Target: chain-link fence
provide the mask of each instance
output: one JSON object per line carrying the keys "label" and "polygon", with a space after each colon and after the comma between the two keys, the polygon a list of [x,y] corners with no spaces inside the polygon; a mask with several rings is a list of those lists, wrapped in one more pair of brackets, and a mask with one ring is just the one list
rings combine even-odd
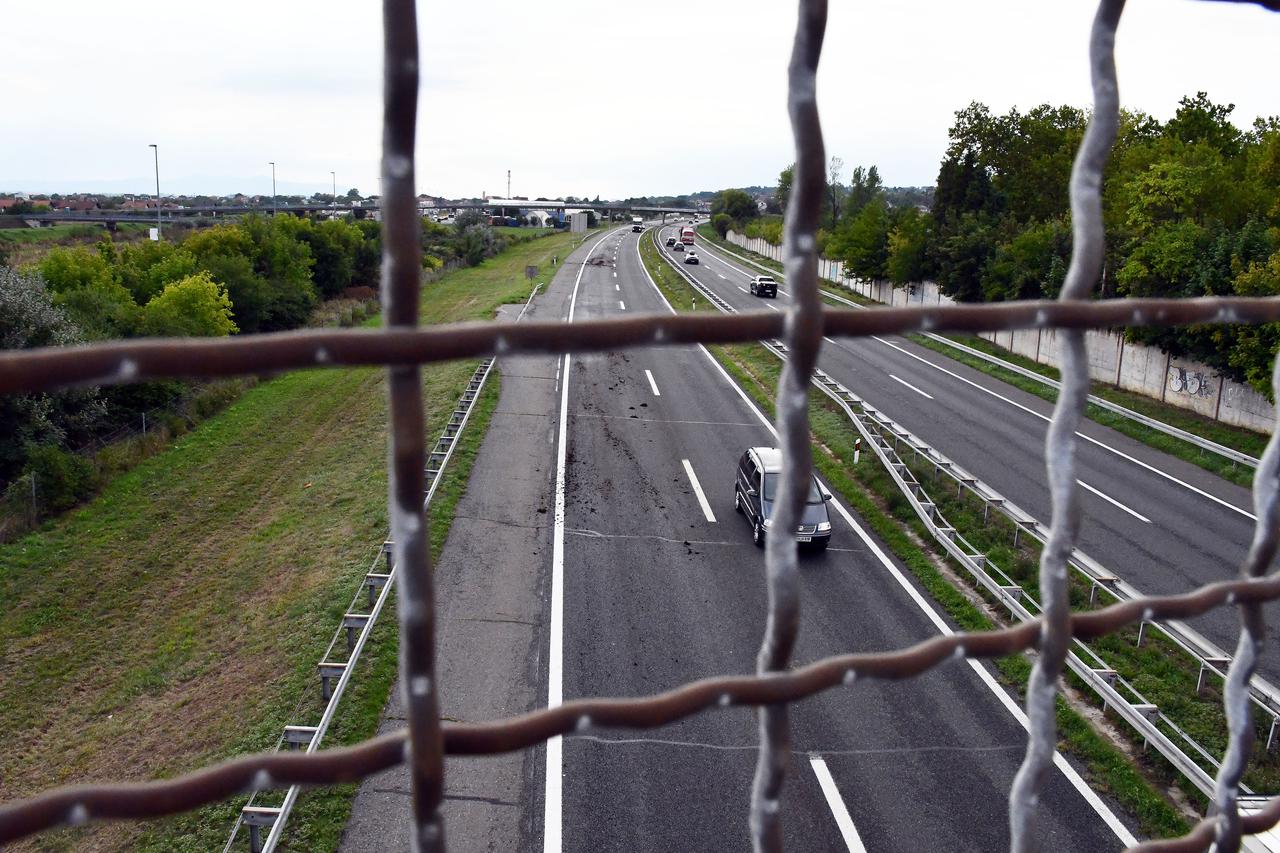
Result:
{"label": "chain-link fence", "polygon": [[[1103,169],[1116,135],[1119,107],[1113,48],[1124,0],[1101,0],[1089,38],[1094,111],[1073,168],[1070,189],[1074,241],[1070,269],[1059,301],[886,309],[866,313],[822,308],[819,303],[815,236],[824,185],[824,152],[816,102],[816,74],[826,23],[826,0],[800,0],[788,98],[797,156],[785,236],[785,265],[795,298],[789,312],[708,316],[649,316],[575,323],[492,324],[417,328],[420,258],[413,162],[419,68],[414,0],[384,0],[383,263],[383,331],[318,331],[195,341],[134,341],[0,354],[0,393],[30,392],[74,384],[107,384],[186,375],[223,376],[302,367],[387,364],[390,401],[390,503],[407,728],[340,750],[248,756],[163,782],[59,788],[0,808],[0,843],[60,825],[167,815],[248,791],[349,782],[406,762],[413,782],[411,844],[416,851],[446,848],[441,812],[444,756],[491,754],[528,748],[586,727],[647,729],[725,705],[758,707],[760,738],[750,820],[756,850],[782,849],[780,797],[790,746],[787,704],[839,685],[870,679],[905,680],[958,657],[994,658],[1032,649],[1039,651],[1025,694],[1030,738],[1008,800],[1012,850],[1023,851],[1037,846],[1036,819],[1056,746],[1055,697],[1071,637],[1090,639],[1140,621],[1190,618],[1226,604],[1240,609],[1242,628],[1223,694],[1231,740],[1218,774],[1211,815],[1183,838],[1139,844],[1145,850],[1238,850],[1242,835],[1259,831],[1280,821],[1280,799],[1245,817],[1238,810],[1239,787],[1253,740],[1248,685],[1262,647],[1262,603],[1280,598],[1280,576],[1266,574],[1276,550],[1280,516],[1280,444],[1271,440],[1253,481],[1257,526],[1239,577],[1177,595],[1136,599],[1091,612],[1069,611],[1066,567],[1082,516],[1073,445],[1089,388],[1082,330],[1106,326],[1280,322],[1280,299],[1088,300],[1102,264],[1104,238],[1100,194]],[[986,331],[1056,327],[1064,340],[1063,382],[1047,438],[1047,471],[1053,519],[1040,566],[1041,617],[1003,630],[936,637],[903,650],[833,656],[797,669],[789,665],[800,619],[796,545],[788,536],[767,539],[768,613],[755,676],[709,678],[642,699],[582,699],[501,721],[478,724],[441,724],[435,667],[435,605],[423,507],[424,433],[419,365],[456,358],[512,353],[555,353],[782,338],[789,352],[777,394],[778,430],[784,465],[775,512],[778,530],[796,527],[811,475],[807,391],[823,337],[922,331]],[[1280,0],[1252,0],[1279,11]]]}

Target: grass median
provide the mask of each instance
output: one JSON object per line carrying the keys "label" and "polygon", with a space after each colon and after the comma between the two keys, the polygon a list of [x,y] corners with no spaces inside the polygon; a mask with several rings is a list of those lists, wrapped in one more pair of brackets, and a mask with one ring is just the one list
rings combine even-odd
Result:
{"label": "grass median", "polygon": [[[145,779],[175,775],[232,755],[272,747],[284,726],[318,705],[316,663],[386,532],[385,401],[383,370],[362,368],[291,372],[260,384],[220,414],[111,483],[97,499],[0,550],[0,708],[0,743],[0,800],[8,801],[68,782]],[[490,319],[498,305],[527,298],[526,265],[543,266],[546,281],[550,255],[566,256],[577,235],[564,234],[520,245],[473,268],[452,273],[423,288],[424,323]],[[149,824],[113,823],[50,833],[12,849],[203,850],[222,846],[241,799]],[[373,733],[395,671],[394,618],[388,618],[376,631],[327,743],[352,743]],[[432,546],[438,554],[497,396],[496,382],[482,395],[432,507]],[[349,808],[351,786],[305,796],[288,832],[292,849],[333,849]],[[435,441],[476,363],[452,362],[423,368],[428,441]]]}
{"label": "grass median", "polygon": [[[929,540],[929,536],[892,480],[870,451],[855,465],[852,448],[856,431],[845,414],[826,398],[815,394],[810,409],[815,465],[821,475],[886,544],[961,629],[976,632],[998,626],[993,610],[970,588],[961,589],[955,581],[964,571]],[[1058,703],[1059,746],[1082,762],[1086,777],[1094,789],[1109,794],[1135,817],[1141,833],[1151,837],[1167,837],[1185,832],[1190,822],[1164,791],[1174,779],[1171,770],[1158,758],[1138,764],[1061,696]],[[711,352],[755,402],[770,416],[774,415],[773,400],[782,363],[761,345],[709,346]],[[648,238],[641,241],[641,255],[648,271],[671,304],[683,312],[690,303],[692,288],[667,266]],[[994,661],[1001,682],[1021,696],[1030,668],[1029,659],[1022,654]]]}

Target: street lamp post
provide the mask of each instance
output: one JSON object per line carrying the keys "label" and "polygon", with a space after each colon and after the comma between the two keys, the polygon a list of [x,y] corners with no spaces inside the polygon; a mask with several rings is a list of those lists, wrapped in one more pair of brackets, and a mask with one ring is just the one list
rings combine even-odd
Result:
{"label": "street lamp post", "polygon": [[331,171],[331,177],[333,181],[333,193],[331,201],[333,207],[336,212],[336,173],[333,171]]}
{"label": "street lamp post", "polygon": [[273,216],[278,215],[278,209],[276,191],[276,171],[275,167],[276,165],[275,161],[270,161],[269,164],[272,169],[273,204]]}
{"label": "street lamp post", "polygon": [[162,239],[162,229],[160,199],[159,179],[158,170],[158,144],[149,144],[153,149],[155,157],[156,198],[157,216],[157,240]]}

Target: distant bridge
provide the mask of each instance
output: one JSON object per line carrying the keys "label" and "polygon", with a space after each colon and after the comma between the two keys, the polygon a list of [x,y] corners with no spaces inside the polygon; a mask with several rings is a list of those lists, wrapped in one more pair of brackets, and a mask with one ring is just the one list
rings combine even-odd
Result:
{"label": "distant bridge", "polygon": [[[695,209],[664,206],[531,200],[513,199],[491,199],[483,201],[419,205],[420,214],[468,209],[499,210],[517,208],[547,210],[593,210],[608,213],[662,214],[665,222],[667,215],[690,215],[703,212]],[[160,218],[163,223],[182,221],[191,222],[207,222],[255,213],[265,214],[269,213],[359,215],[356,211],[365,211],[367,215],[377,216],[381,212],[379,207],[347,207],[328,204],[283,204],[276,206],[202,206],[160,209]],[[15,218],[31,222],[66,223],[152,223],[157,221],[157,211],[92,210],[94,211],[58,212],[21,215]]]}

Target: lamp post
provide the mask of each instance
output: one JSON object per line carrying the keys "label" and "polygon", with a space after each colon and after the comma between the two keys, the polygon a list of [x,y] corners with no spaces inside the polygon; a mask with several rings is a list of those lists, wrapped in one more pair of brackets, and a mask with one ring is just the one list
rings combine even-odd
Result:
{"label": "lamp post", "polygon": [[157,217],[157,240],[162,239],[162,229],[160,199],[159,179],[158,170],[158,144],[149,144],[149,147],[153,148],[155,159],[156,195]]}
{"label": "lamp post", "polygon": [[336,213],[336,173],[333,171],[331,171],[331,177],[333,181],[333,194],[331,199],[332,205]]}
{"label": "lamp post", "polygon": [[278,215],[278,210],[276,192],[276,176],[275,161],[270,161],[269,164],[272,169],[273,206],[273,216]]}

